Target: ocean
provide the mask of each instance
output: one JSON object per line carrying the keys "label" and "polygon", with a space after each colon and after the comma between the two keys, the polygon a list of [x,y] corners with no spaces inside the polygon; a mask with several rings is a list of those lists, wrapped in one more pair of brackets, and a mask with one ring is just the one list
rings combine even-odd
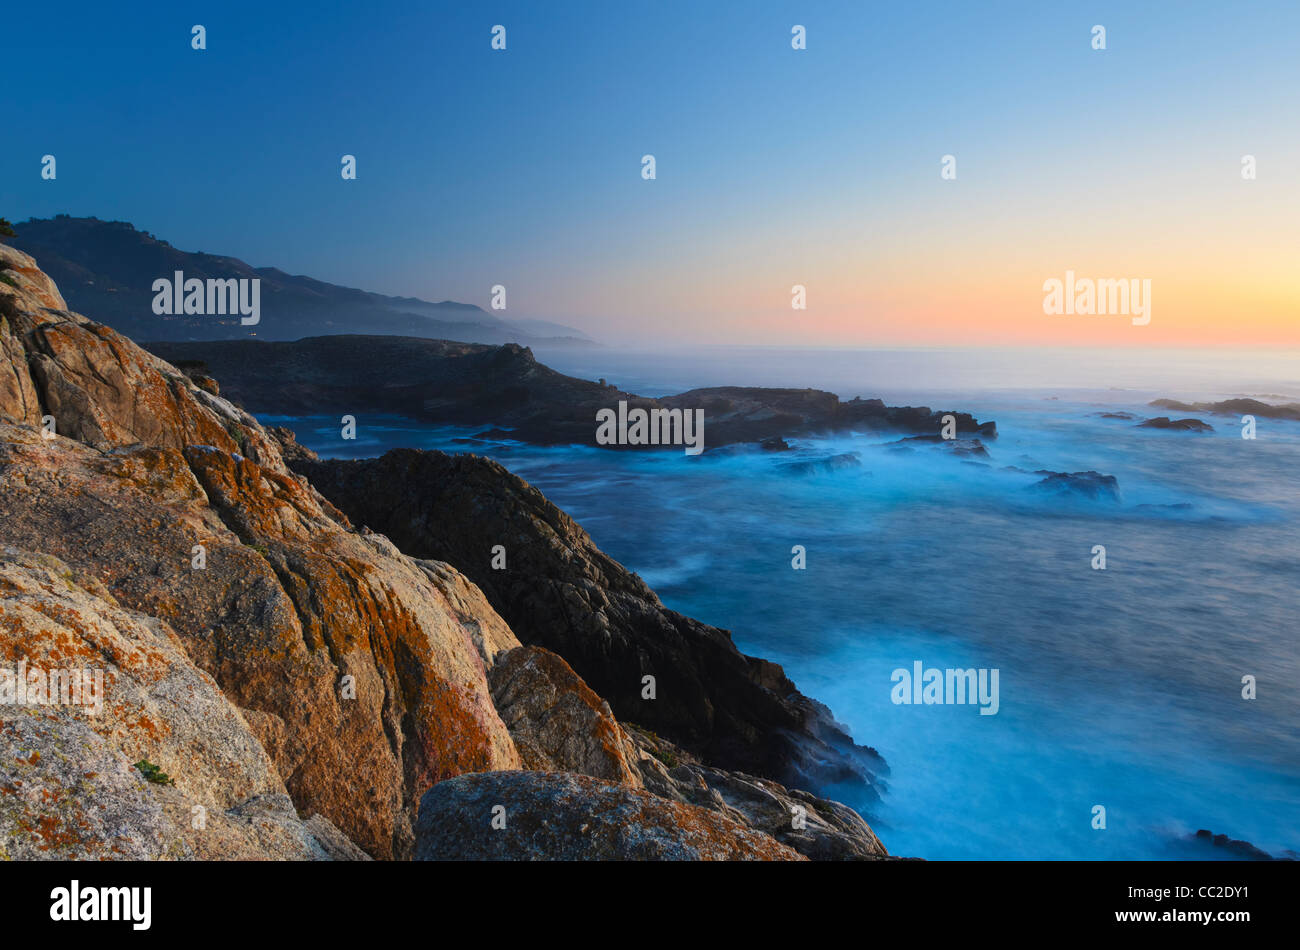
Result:
{"label": "ocean", "polygon": [[[803,692],[827,704],[858,741],[876,748],[890,764],[879,801],[857,801],[849,789],[817,789],[861,809],[892,853],[934,859],[1214,857],[1185,838],[1203,827],[1270,851],[1300,850],[1300,423],[1259,418],[1255,440],[1241,438],[1241,418],[1152,408],[1151,399],[1300,401],[1300,352],[1283,350],[874,350],[714,348],[636,352],[592,348],[536,352],[556,370],[654,396],[706,385],[798,386],[970,413],[999,425],[987,458],[962,457],[930,445],[899,452],[896,435],[843,435],[795,439],[791,453],[732,446],[688,458],[679,448],[636,452],[463,441],[477,431],[358,413],[358,439],[341,441],[338,418],[269,416],[325,457],[366,457],[400,445],[488,455],[534,484],[587,529],[601,548],[646,579],[669,607],[731,631],[739,649],[780,662]],[[998,712],[981,716],[979,705],[895,704],[894,670],[923,668],[999,670]],[[1035,488],[1037,469],[1114,475],[1120,500],[1048,493]],[[1213,424],[1210,434],[1153,430],[1102,413],[1192,416]],[[804,548],[806,567],[792,567],[795,545]],[[1242,697],[1247,676],[1254,677],[1255,699]],[[1105,570],[1095,569],[1097,545],[1105,547]]]}

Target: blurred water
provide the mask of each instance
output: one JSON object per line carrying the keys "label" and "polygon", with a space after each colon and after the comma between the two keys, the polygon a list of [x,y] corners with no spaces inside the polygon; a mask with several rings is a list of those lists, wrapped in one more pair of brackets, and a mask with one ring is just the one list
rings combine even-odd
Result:
{"label": "blurred water", "polygon": [[[1202,398],[1252,393],[1295,397],[1294,363],[1255,353],[1209,377],[1200,358],[1167,375],[1164,389],[1059,388],[1101,372],[1095,365],[1055,366],[1057,387],[1029,385],[1043,367],[1011,369],[950,399],[954,375],[912,353],[893,391],[842,378],[881,354],[835,355],[829,370],[817,351],[720,357],[711,376],[706,353],[689,366],[608,353],[617,376],[590,352],[547,357],[561,371],[607,376],[627,389],[664,392],[719,382],[748,363],[748,385],[816,385],[845,395],[926,395],[898,401],[969,410],[1000,425],[984,466],[928,446],[903,455],[885,447],[895,437],[853,436],[800,440],[795,454],[732,448],[689,459],[677,450],[640,453],[498,444],[475,446],[536,485],[583,525],[603,549],[645,578],[670,607],[731,630],[740,649],[781,662],[803,691],[827,703],[859,741],[875,746],[892,765],[883,801],[872,806],[830,788],[864,810],[891,852],[930,858],[1161,858],[1187,853],[1179,837],[1204,826],[1269,850],[1300,849],[1300,596],[1297,592],[1300,424],[1260,419],[1258,440],[1240,439],[1238,419],[1206,415],[1217,431],[1203,435],[1139,429],[1130,421],[1100,418],[1101,410],[1166,415],[1145,405],[1155,395]],[[329,456],[368,456],[399,445],[466,451],[465,431],[362,415],[358,442],[340,442],[336,419],[287,419],[304,443]],[[893,705],[891,672],[920,660],[925,666],[1000,669],[1000,711],[983,717],[974,706]],[[1031,489],[1037,477],[1002,467],[1115,474],[1123,495],[1119,502],[1053,498]],[[860,467],[793,475],[786,462],[859,452]],[[1258,677],[1258,699],[1241,699],[1241,677]],[[1107,546],[1107,571],[1090,567],[1095,544]],[[791,569],[791,547],[807,549],[807,570]],[[1094,805],[1106,807],[1107,830],[1091,828]],[[944,383],[927,393],[919,388],[926,376]]]}

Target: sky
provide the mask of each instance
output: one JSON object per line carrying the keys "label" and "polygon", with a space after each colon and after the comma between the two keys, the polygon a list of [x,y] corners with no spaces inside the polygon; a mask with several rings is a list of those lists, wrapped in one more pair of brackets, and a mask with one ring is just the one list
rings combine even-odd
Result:
{"label": "sky", "polygon": [[[369,291],[489,305],[494,284],[506,286],[507,317],[559,320],[606,342],[873,345],[1300,345],[1300,2],[962,2],[350,3],[323,0],[297,11],[272,3],[16,4],[7,9],[0,43],[10,87],[0,161],[0,214],[14,222],[61,213],[129,221],[184,250],[219,253]],[[1150,323],[1136,327],[1126,315],[1044,314],[1045,280],[1077,277],[1151,280]],[[357,179],[340,177],[342,155],[356,155]],[[207,49],[191,49],[192,25],[206,27]],[[43,155],[56,156],[57,179],[41,179]],[[806,50],[791,49],[793,25],[806,27]],[[506,27],[506,50],[492,50],[492,27]],[[1257,178],[1242,179],[1242,156],[1255,156]],[[805,286],[807,309],[791,308],[794,285]],[[956,158],[956,179],[941,178],[943,156]],[[655,155],[656,178],[641,177],[644,154]],[[1106,27],[1106,50],[1093,49],[1093,26]]]}

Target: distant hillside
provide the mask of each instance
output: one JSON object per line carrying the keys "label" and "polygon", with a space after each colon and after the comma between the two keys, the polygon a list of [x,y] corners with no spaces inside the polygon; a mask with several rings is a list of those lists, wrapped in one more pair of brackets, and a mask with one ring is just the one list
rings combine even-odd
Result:
{"label": "distant hillside", "polygon": [[[505,321],[474,305],[447,301],[434,303],[416,298],[386,296],[287,273],[276,268],[255,268],[237,258],[180,250],[129,223],[61,215],[51,219],[32,219],[17,225],[11,245],[35,257],[42,269],[59,284],[70,307],[138,340],[199,341],[252,337],[273,340],[295,340],[301,337],[350,333],[414,336],[486,344],[591,344],[579,330],[541,321]],[[242,326],[238,316],[154,315],[152,282],[171,277],[179,269],[188,278],[261,278],[261,321],[255,326]]]}

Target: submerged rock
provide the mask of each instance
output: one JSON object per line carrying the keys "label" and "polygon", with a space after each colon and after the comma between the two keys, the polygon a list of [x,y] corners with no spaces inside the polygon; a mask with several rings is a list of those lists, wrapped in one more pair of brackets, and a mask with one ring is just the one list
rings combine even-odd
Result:
{"label": "submerged rock", "polygon": [[1067,473],[1039,470],[1033,473],[1044,477],[1029,488],[1034,491],[1063,496],[1085,497],[1089,499],[1119,501],[1119,486],[1115,476],[1106,475],[1093,471]]}
{"label": "submerged rock", "polygon": [[1158,417],[1156,418],[1148,419],[1141,423],[1137,427],[1153,428],[1169,430],[1201,432],[1213,432],[1213,426],[1196,419],[1188,418],[1176,420],[1172,420],[1168,417]]}
{"label": "submerged rock", "polygon": [[981,439],[945,439],[936,433],[903,438],[885,446],[891,451],[911,451],[914,446],[926,444],[945,449],[954,455],[965,458],[978,458],[985,459],[991,457]]}
{"label": "submerged rock", "polygon": [[827,474],[847,469],[862,468],[860,452],[855,451],[813,459],[795,460],[780,463],[780,469],[784,474],[797,475]]}

